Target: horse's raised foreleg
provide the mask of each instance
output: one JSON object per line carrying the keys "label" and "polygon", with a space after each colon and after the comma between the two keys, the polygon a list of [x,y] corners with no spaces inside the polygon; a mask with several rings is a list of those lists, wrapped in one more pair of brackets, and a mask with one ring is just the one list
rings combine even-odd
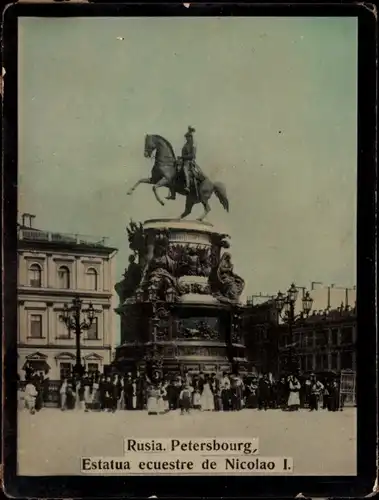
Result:
{"label": "horse's raised foreleg", "polygon": [[141,179],[135,183],[133,187],[127,192],[127,195],[131,195],[138,186],[143,183],[146,184],[152,184],[152,182],[151,178],[143,178]]}
{"label": "horse's raised foreleg", "polygon": [[182,219],[190,214],[192,210],[194,203],[194,201],[192,197],[188,195],[187,194],[186,200],[185,209],[183,213],[181,214],[180,219]]}
{"label": "horse's raised foreleg", "polygon": [[169,185],[169,180],[163,177],[154,185],[152,189],[157,200],[162,206],[164,206],[164,202],[163,201],[159,196],[157,190],[158,188],[163,187],[168,187]]}

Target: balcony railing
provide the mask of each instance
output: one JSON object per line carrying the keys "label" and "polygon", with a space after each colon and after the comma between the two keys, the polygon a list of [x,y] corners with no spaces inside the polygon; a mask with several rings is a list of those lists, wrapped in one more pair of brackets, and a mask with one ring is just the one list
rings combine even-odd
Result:
{"label": "balcony railing", "polygon": [[63,243],[67,243],[77,245],[88,245],[96,247],[107,247],[108,237],[99,237],[87,235],[64,233],[57,233],[49,231],[38,231],[30,229],[20,229],[18,235],[19,240],[27,241]]}

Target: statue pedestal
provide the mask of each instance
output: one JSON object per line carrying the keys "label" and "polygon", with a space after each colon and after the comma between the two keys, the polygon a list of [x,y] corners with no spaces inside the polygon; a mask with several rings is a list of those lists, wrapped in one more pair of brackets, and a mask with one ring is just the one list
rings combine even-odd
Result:
{"label": "statue pedestal", "polygon": [[119,305],[116,311],[121,316],[121,344],[116,351],[115,365],[123,371],[144,370],[149,362],[162,367],[163,371],[179,371],[204,372],[231,371],[236,364],[243,368],[246,364],[245,348],[240,332],[241,307],[239,297],[243,287],[243,280],[234,274],[222,250],[228,248],[227,235],[219,233],[210,223],[164,219],[154,219],[143,222],[143,237],[138,239],[144,242],[138,249],[139,261],[141,265],[141,280],[133,294]]}

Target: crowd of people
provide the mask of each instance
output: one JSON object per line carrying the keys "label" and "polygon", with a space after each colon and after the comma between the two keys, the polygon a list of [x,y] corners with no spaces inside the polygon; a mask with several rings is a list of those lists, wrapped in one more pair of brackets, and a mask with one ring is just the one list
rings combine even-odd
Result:
{"label": "crowd of people", "polygon": [[[192,410],[209,411],[239,411],[245,408],[261,410],[278,409],[285,411],[297,411],[301,409],[316,411],[321,407],[330,411],[340,410],[339,382],[336,378],[319,380],[314,373],[307,376],[296,374],[283,376],[275,379],[270,375],[242,375],[226,373],[198,374],[183,374],[173,373],[163,376],[157,371],[151,376],[129,373],[125,375],[117,374],[108,375],[95,372],[84,373],[81,377],[73,376],[62,380],[59,389],[59,406],[62,411],[77,409],[85,411],[94,411],[115,412],[119,410],[146,410],[150,414],[161,414],[178,410],[183,414]],[[28,375],[25,385],[20,383],[20,392],[19,403],[22,408],[26,407],[32,414],[41,409],[48,399],[49,379],[42,373]]]}

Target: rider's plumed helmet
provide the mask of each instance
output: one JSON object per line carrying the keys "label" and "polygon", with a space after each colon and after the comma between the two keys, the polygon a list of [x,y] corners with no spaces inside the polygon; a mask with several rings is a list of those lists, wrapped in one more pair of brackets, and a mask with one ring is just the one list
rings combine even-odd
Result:
{"label": "rider's plumed helmet", "polygon": [[192,137],[194,132],[195,132],[195,129],[191,126],[189,126],[187,131],[184,136],[184,137],[189,138],[187,137]]}

